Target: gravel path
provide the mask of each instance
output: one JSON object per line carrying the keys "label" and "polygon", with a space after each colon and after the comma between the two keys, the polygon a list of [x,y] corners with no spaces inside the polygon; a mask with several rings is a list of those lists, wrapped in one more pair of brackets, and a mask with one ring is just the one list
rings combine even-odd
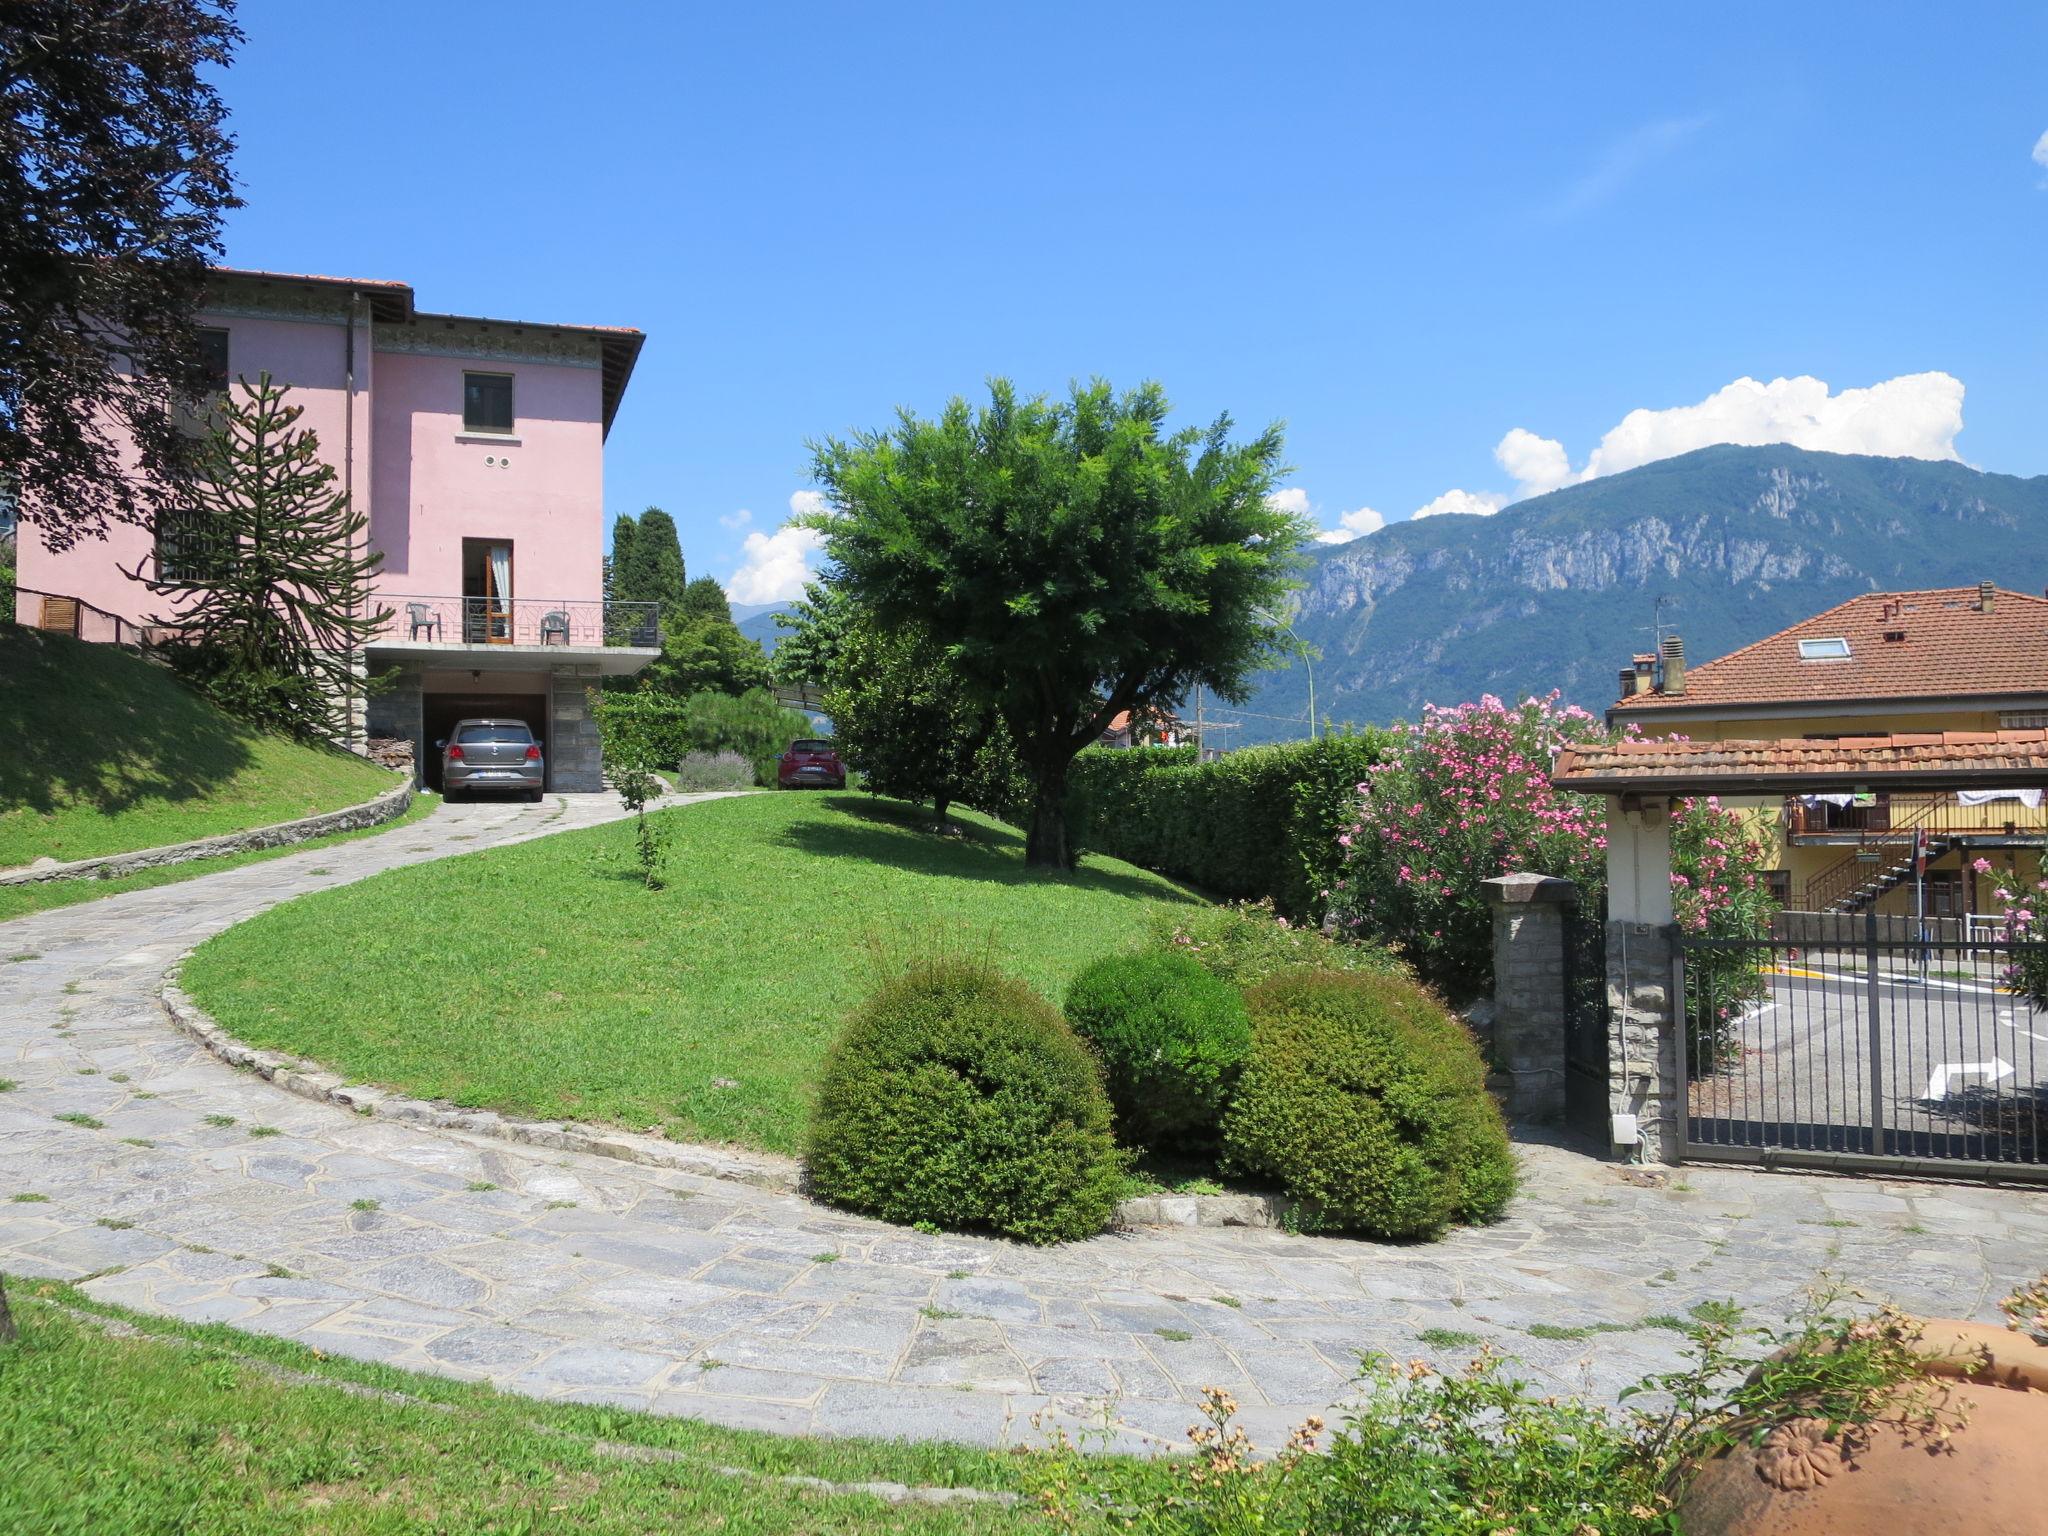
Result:
{"label": "gravel path", "polygon": [[[1028,1436],[1033,1414],[1110,1427],[1110,1441],[1137,1449],[1180,1443],[1201,1386],[1228,1386],[1262,1443],[1342,1399],[1361,1348],[1454,1363],[1490,1338],[1551,1387],[1608,1398],[1642,1373],[1676,1364],[1680,1337],[1642,1320],[1728,1297],[1775,1317],[1824,1269],[1915,1310],[1991,1319],[1998,1296],[2048,1263],[2048,1193],[1690,1168],[1651,1188],[1567,1147],[1524,1139],[1526,1190],[1501,1224],[1413,1247],[1239,1230],[1118,1233],[1053,1251],[886,1228],[754,1186],[355,1115],[230,1068],[169,1027],[157,995],[166,969],[193,944],[277,902],[393,867],[612,819],[610,797],[571,796],[538,806],[461,805],[389,834],[0,924],[0,1076],[19,1085],[0,1095],[0,1270],[84,1281],[88,1293],[149,1312],[287,1336],[322,1349],[554,1397],[613,1403],[780,1431],[1002,1442]],[[375,987],[368,973],[335,984]]]}

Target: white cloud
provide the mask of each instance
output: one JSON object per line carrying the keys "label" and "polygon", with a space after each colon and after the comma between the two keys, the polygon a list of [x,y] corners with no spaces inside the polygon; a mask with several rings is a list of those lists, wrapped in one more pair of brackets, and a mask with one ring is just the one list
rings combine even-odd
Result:
{"label": "white cloud", "polygon": [[829,505],[823,493],[815,490],[798,490],[790,495],[788,502],[789,509],[792,516],[800,516],[829,511]]}
{"label": "white cloud", "polygon": [[1383,514],[1370,507],[1360,508],[1340,514],[1337,527],[1320,532],[1316,536],[1318,542],[1329,544],[1346,543],[1377,532],[1385,526],[1386,520]]}
{"label": "white cloud", "polygon": [[1517,482],[1516,499],[1544,493],[1568,483],[1572,474],[1568,455],[1562,443],[1554,439],[1544,438],[1517,426],[1504,436],[1493,452],[1496,460]]}
{"label": "white cloud", "polygon": [[1575,480],[1593,479],[1714,444],[1787,444],[1819,451],[1938,460],[1958,459],[1953,439],[1963,428],[1964,385],[1944,371],[1900,376],[1866,388],[1848,388],[1832,394],[1826,382],[1810,376],[1774,379],[1768,385],[1744,376],[1694,405],[1661,410],[1635,409],[1604,436]]}
{"label": "white cloud", "polygon": [[[2034,163],[2048,171],[2048,132],[2044,132],[2035,144],[2031,153],[2031,157]],[[2041,184],[2044,190],[2048,190],[2048,180]]]}
{"label": "white cloud", "polygon": [[1495,493],[1474,493],[1455,488],[1442,494],[1415,511],[1410,520],[1416,520],[1443,515],[1491,516],[1507,504],[1508,497]]}
{"label": "white cloud", "polygon": [[721,526],[730,529],[737,529],[745,526],[751,522],[753,517],[751,510],[743,508],[729,514],[720,516],[718,521]]}
{"label": "white cloud", "polygon": [[786,526],[770,534],[751,532],[744,539],[741,564],[726,584],[729,598],[740,605],[789,601],[801,596],[805,583],[816,575],[810,557],[823,547],[823,536],[812,529]]}
{"label": "white cloud", "polygon": [[1308,517],[1312,511],[1310,499],[1305,489],[1298,487],[1289,487],[1270,493],[1267,498],[1268,505],[1276,510],[1302,517]]}

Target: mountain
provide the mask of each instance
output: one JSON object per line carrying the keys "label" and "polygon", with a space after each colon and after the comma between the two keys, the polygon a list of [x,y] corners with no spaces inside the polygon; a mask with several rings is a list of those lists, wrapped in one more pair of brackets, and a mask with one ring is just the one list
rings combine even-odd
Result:
{"label": "mountain", "polygon": [[781,638],[789,632],[776,624],[775,616],[790,607],[786,602],[756,605],[734,606],[734,615],[737,626],[742,634],[760,643],[765,651],[772,654]]}
{"label": "mountain", "polygon": [[[2008,589],[2041,590],[2048,579],[2048,476],[2026,479],[1980,472],[1959,463],[1818,453],[1784,446],[1716,446],[1533,498],[1487,518],[1451,515],[1396,524],[1351,543],[1317,548],[1293,625],[1298,637],[1321,652],[1314,671],[1318,715],[1359,724],[1416,718],[1424,702],[1457,703],[1489,692],[1509,699],[1552,690],[1597,713],[1613,700],[1618,670],[1634,651],[1652,649],[1658,596],[1666,631],[1680,634],[1695,666],[1864,591],[1972,584],[1989,577]],[[1299,662],[1261,678],[1250,711],[1305,720],[1307,673]],[[1299,734],[1303,726],[1253,718],[1231,733],[1233,745]]]}

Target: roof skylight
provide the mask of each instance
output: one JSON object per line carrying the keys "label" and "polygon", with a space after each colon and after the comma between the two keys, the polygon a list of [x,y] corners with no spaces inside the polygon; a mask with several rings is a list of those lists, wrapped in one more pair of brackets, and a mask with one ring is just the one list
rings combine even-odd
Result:
{"label": "roof skylight", "polygon": [[1850,659],[1851,653],[1849,641],[1841,636],[1826,638],[1803,639],[1798,642],[1799,657],[1804,661],[1817,660]]}

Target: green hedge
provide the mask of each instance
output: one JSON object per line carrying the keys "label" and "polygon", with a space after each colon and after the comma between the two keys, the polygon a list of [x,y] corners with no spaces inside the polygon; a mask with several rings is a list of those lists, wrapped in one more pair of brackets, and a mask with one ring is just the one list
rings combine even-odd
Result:
{"label": "green hedge", "polygon": [[1192,748],[1087,749],[1070,772],[1074,823],[1080,845],[1185,880],[1219,896],[1245,900],[1271,899],[1290,918],[1319,917],[1339,866],[1337,836],[1353,819],[1358,784],[1390,754],[1396,737],[1378,729],[1304,742],[1249,748],[1198,764]]}
{"label": "green hedge", "polygon": [[684,698],[661,692],[593,691],[592,700],[608,762],[651,769],[673,768],[692,753],[736,752],[750,763],[756,784],[773,785],[776,762],[791,740],[813,735],[807,716],[782,706],[764,689],[733,696],[707,691]]}
{"label": "green hedge", "polygon": [[1063,1009],[1069,1022],[1103,1062],[1105,1082],[1116,1116],[1116,1132],[1123,1143],[1155,1150],[1214,1151],[1221,1118],[1250,1047],[1251,1029],[1241,990],[1209,973],[1194,957],[1166,949],[1106,957],[1083,970],[1069,988]]}
{"label": "green hedge", "polygon": [[1500,1112],[1485,1088],[1485,1067],[1472,1037],[1434,996],[1400,977],[1296,970],[1282,973],[1250,991],[1253,1047],[1223,1126],[1225,1160],[1240,1171],[1273,1179],[1301,1206],[1304,1225],[1399,1238],[1432,1238],[1451,1222],[1497,1219],[1515,1187],[1515,1166]]}
{"label": "green hedge", "polygon": [[1112,1140],[1111,1110],[1095,1059],[1057,1011],[1023,983],[969,963],[938,963],[886,984],[854,1015],[824,1063],[805,1155],[809,1191],[820,1200],[901,1224],[989,1232],[1036,1244],[1075,1240],[1105,1229],[1122,1189],[1124,1159]]}

